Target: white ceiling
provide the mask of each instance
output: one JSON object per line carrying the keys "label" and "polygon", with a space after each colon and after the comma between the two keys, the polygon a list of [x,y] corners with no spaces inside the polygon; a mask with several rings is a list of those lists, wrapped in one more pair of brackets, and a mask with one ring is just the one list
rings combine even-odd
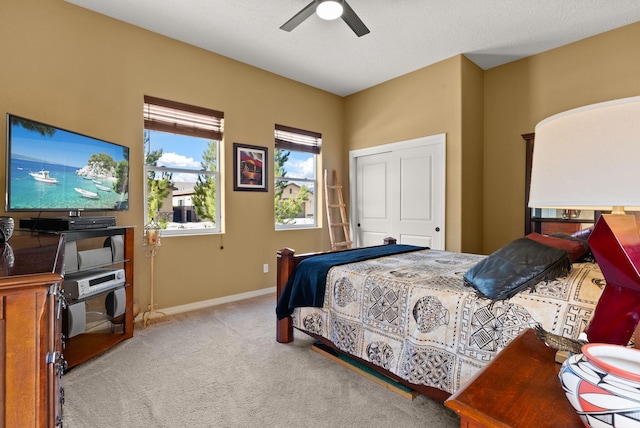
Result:
{"label": "white ceiling", "polygon": [[278,28],[312,0],[64,0],[79,6],[324,90],[342,96],[348,95],[459,54],[465,55],[484,70],[620,27],[640,21],[640,0],[347,0],[371,32],[359,39],[343,20],[323,21],[314,14],[290,33]]}

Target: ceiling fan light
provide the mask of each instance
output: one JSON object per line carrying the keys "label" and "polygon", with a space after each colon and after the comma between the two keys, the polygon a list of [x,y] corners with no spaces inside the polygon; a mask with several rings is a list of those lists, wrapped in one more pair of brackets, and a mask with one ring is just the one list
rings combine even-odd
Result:
{"label": "ceiling fan light", "polygon": [[343,12],[343,8],[342,4],[338,1],[330,0],[321,1],[316,8],[316,12],[319,17],[326,20],[333,20],[339,18]]}

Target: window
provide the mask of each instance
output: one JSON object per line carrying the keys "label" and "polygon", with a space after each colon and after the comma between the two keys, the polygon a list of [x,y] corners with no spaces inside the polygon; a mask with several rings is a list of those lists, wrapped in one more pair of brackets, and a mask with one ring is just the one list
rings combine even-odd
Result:
{"label": "window", "polygon": [[163,236],[189,234],[216,233],[221,231],[219,149],[223,134],[224,113],[218,111],[145,96],[144,101],[144,127],[146,194],[145,202],[147,220],[154,218],[160,225]]}
{"label": "window", "polygon": [[317,226],[317,203],[316,199],[317,179],[317,156],[320,152],[321,140],[321,134],[276,124],[275,129],[274,171],[275,183],[275,221],[276,229],[287,229]]}

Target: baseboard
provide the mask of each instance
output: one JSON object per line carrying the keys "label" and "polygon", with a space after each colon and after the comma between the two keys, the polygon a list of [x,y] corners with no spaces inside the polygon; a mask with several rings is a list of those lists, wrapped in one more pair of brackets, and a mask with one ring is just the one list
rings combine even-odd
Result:
{"label": "baseboard", "polygon": [[[166,315],[172,315],[207,308],[219,305],[243,300],[270,294],[276,294],[276,286],[268,288],[217,298],[166,308],[158,309]],[[136,318],[136,321],[142,321],[143,312],[142,310]],[[275,306],[275,298],[274,300],[274,308]]]}

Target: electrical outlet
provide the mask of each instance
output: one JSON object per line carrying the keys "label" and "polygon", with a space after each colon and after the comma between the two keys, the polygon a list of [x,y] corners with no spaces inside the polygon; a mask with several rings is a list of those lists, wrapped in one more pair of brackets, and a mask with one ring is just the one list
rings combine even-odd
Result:
{"label": "electrical outlet", "polygon": [[268,264],[264,264],[263,267],[263,273],[268,273],[269,267],[269,265]]}

